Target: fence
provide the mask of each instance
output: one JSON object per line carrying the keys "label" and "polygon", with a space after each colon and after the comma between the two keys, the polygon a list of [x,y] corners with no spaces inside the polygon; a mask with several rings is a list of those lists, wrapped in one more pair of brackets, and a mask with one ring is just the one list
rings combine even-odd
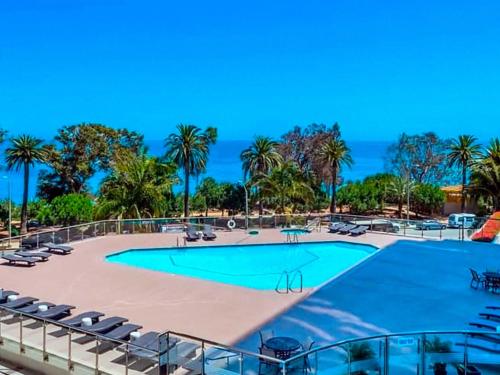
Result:
{"label": "fence", "polygon": [[[330,222],[340,221],[367,226],[369,231],[377,233],[384,233],[410,237],[416,237],[434,239],[470,240],[473,236],[475,240],[484,241],[491,241],[500,230],[500,218],[476,218],[467,227],[449,228],[447,224],[435,221],[395,219],[391,218],[342,214],[311,214],[307,215],[284,215],[252,216],[248,217],[248,229],[256,229],[277,228],[293,226],[306,226],[312,222],[319,227],[325,226]],[[106,220],[93,222],[66,227],[49,229],[23,235],[0,240],[0,248],[16,248],[21,246],[34,247],[40,247],[44,242],[65,243],[103,236],[110,234],[130,234],[139,233],[178,232],[183,231],[186,222],[195,225],[209,224],[218,229],[228,230],[228,221],[233,220],[236,228],[245,228],[245,216],[235,216],[233,217],[191,217],[186,219],[180,218],[127,219],[121,220]],[[488,221],[489,225],[483,225]]]}
{"label": "fence", "polygon": [[116,340],[59,322],[42,319],[34,315],[0,307],[0,356],[16,356],[20,364],[27,360],[38,364],[38,369],[50,373],[56,369],[81,374],[133,375],[138,374],[160,375],[190,373],[194,375],[202,374],[226,375],[296,373],[308,374],[369,375],[397,375],[402,374],[415,375],[456,373],[460,375],[500,374],[500,351],[498,347],[500,333],[493,331],[453,331],[400,333],[348,340],[316,348],[298,348],[295,352],[266,355],[236,348],[185,334],[169,331],[162,333],[147,343],[141,341],[140,337],[130,341]]}

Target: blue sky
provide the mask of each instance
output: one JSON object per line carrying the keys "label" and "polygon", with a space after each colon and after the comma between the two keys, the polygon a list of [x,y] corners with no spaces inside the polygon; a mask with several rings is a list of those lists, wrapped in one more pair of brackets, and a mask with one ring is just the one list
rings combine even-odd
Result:
{"label": "blue sky", "polygon": [[27,132],[49,139],[59,126],[83,122],[98,122],[117,127],[125,127],[143,132],[148,139],[163,139],[179,122],[218,126],[221,139],[247,139],[256,134],[278,136],[296,124],[339,122],[347,139],[391,140],[403,131],[414,132],[433,130],[446,137],[468,132],[486,140],[500,132],[500,21],[500,3],[496,0],[460,1],[294,1],[215,1],[89,0],[1,0],[0,8],[0,125],[14,134]]}

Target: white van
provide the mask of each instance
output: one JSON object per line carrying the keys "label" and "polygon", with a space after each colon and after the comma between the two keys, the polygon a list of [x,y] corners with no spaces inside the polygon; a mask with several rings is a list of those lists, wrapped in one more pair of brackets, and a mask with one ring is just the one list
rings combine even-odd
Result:
{"label": "white van", "polygon": [[472,214],[463,213],[460,213],[456,214],[451,214],[448,219],[448,227],[451,228],[459,228],[463,227],[466,228],[470,228],[474,225],[476,217],[476,215]]}

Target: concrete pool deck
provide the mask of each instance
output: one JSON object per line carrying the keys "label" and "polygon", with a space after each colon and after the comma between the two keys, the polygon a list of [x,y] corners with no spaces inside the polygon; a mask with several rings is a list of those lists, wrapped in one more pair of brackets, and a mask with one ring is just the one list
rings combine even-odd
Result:
{"label": "concrete pool deck", "polygon": [[[143,330],[170,330],[194,335],[232,345],[270,319],[309,295],[309,289],[300,294],[278,294],[274,291],[261,291],[224,284],[105,262],[105,256],[111,253],[132,248],[148,248],[176,246],[178,240],[182,243],[182,234],[155,234],[110,235],[74,243],[75,252],[67,256],[53,255],[48,262],[42,262],[33,267],[13,267],[0,264],[0,288],[19,291],[20,295],[31,296],[58,304],[71,304],[78,308],[73,314],[89,310],[98,310],[109,316],[116,315],[128,318],[130,322],[143,325]],[[261,230],[259,236],[249,236],[244,231],[218,232],[218,239],[213,242],[197,241],[186,246],[202,245],[229,244],[282,243],[285,238],[277,229]],[[397,236],[374,234],[368,234],[354,238],[328,233],[324,230],[300,237],[301,241],[345,240],[384,247],[398,240]]]}

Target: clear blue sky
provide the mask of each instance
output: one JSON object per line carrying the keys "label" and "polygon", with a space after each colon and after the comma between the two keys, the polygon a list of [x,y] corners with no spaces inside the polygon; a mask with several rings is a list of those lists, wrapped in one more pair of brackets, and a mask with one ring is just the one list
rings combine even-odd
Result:
{"label": "clear blue sky", "polygon": [[179,122],[218,126],[221,139],[247,139],[256,134],[278,136],[295,124],[339,121],[347,139],[392,139],[402,131],[415,132],[434,130],[444,137],[470,131],[485,140],[500,133],[500,2],[496,0],[403,1],[309,0],[239,1],[63,0],[0,0],[0,125],[14,133],[27,132],[49,139],[60,125],[84,122],[98,122],[117,127],[126,127],[143,132],[148,139],[164,138]]}

